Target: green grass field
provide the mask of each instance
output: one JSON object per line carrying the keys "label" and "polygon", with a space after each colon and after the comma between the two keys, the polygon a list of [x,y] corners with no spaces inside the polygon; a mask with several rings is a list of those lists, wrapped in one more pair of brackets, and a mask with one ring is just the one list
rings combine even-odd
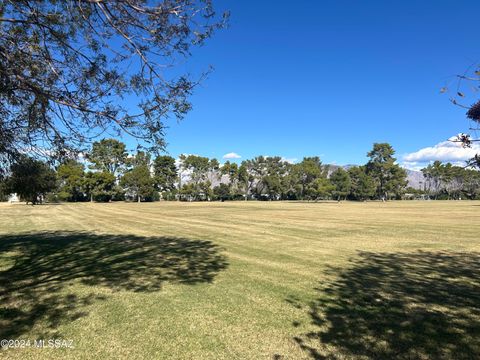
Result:
{"label": "green grass field", "polygon": [[72,339],[74,348],[23,348],[0,350],[0,357],[6,359],[392,359],[480,359],[480,202],[408,202],[382,203],[292,203],[272,202],[198,203],[152,203],[70,204],[35,206],[0,204],[0,339]]}

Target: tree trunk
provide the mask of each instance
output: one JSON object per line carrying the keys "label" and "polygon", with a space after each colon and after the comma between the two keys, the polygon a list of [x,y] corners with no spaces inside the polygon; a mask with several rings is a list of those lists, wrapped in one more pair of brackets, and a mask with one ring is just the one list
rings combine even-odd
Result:
{"label": "tree trunk", "polygon": [[178,190],[178,194],[177,201],[181,202],[181,196],[180,192],[182,187],[182,179],[181,174],[180,172],[179,177]]}

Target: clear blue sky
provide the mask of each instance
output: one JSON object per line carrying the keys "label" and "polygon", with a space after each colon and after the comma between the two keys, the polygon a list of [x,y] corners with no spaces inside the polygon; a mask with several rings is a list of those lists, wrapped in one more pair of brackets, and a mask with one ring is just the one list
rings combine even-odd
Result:
{"label": "clear blue sky", "polygon": [[174,157],[184,152],[220,158],[231,151],[240,154],[243,159],[261,155],[274,155],[300,159],[306,155],[319,155],[324,162],[341,164],[364,163],[373,142],[390,142],[396,150],[398,157],[441,142],[466,129],[468,125],[462,110],[449,103],[448,96],[439,94],[439,88],[454,80],[454,75],[463,71],[475,61],[480,61],[479,32],[480,2],[463,0],[382,1],[332,0],[274,1],[217,1],[217,8],[231,9],[230,27],[220,32],[206,45],[196,51],[185,67],[193,72],[212,64],[216,70],[197,90],[192,98],[194,109],[182,122],[168,121],[167,150]]}

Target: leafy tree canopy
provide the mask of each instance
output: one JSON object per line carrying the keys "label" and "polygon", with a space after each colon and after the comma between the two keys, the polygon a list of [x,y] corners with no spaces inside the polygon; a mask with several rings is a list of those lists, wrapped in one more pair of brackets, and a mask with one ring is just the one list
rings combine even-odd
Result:
{"label": "leafy tree canopy", "polygon": [[84,165],[72,160],[70,160],[60,165],[57,170],[58,186],[59,194],[60,199],[70,201],[80,201],[84,200],[86,193]]}
{"label": "leafy tree canopy", "polygon": [[213,193],[215,196],[217,198],[222,201],[228,200],[232,198],[231,190],[229,186],[227,184],[221,183],[213,189]]}
{"label": "leafy tree canopy", "polygon": [[103,171],[104,172],[90,172],[86,174],[85,185],[91,201],[108,202],[114,197],[115,193],[115,176],[111,173]]}
{"label": "leafy tree canopy", "polygon": [[169,116],[181,118],[190,110],[189,96],[199,80],[180,73],[175,65],[178,59],[190,55],[191,48],[204,43],[215,30],[224,26],[228,15],[218,16],[215,12],[211,0],[163,0],[154,2],[146,0],[82,0],[70,1],[48,0],[5,0],[0,2],[0,161],[5,162],[19,157],[23,149],[43,147],[51,149],[58,155],[67,153],[107,132],[115,135],[128,134],[146,143],[149,148],[156,150],[163,148],[164,119]]}
{"label": "leafy tree canopy", "polygon": [[15,193],[28,203],[36,204],[42,201],[42,199],[45,195],[56,187],[56,174],[46,163],[24,156],[22,156],[19,161],[11,165],[10,172],[11,174],[7,181],[7,188],[10,193]]}
{"label": "leafy tree canopy", "polygon": [[132,158],[130,162],[133,167],[124,174],[120,181],[121,186],[125,187],[128,193],[139,202],[142,200],[147,200],[151,201],[155,194],[154,181],[150,169],[150,156],[146,153],[139,151],[136,156]]}
{"label": "leafy tree canopy", "polygon": [[351,179],[351,194],[352,198],[356,200],[360,200],[364,201],[369,199],[375,194],[376,188],[375,182],[373,178],[367,174],[364,166],[354,166],[349,169],[348,172]]}
{"label": "leafy tree canopy", "polygon": [[92,149],[88,155],[88,159],[92,164],[92,168],[104,172],[108,172],[115,176],[118,176],[120,171],[126,167],[128,154],[127,153],[125,144],[115,139],[103,139],[93,143]]}
{"label": "leafy tree canopy", "polygon": [[195,155],[183,155],[183,153],[180,157],[181,165],[182,170],[187,171],[190,175],[191,181],[196,185],[209,180],[208,178],[210,173],[219,170],[219,164],[218,160],[214,159],[210,159],[207,157],[203,157]]}
{"label": "leafy tree canopy", "polygon": [[178,177],[178,173],[174,157],[168,156],[159,156],[155,158],[153,165],[155,177],[155,182],[160,191],[171,191],[175,189],[175,184]]}
{"label": "leafy tree canopy", "polygon": [[391,145],[387,143],[374,143],[373,148],[367,155],[370,159],[366,166],[366,171],[375,181],[378,189],[376,190],[378,198],[388,199],[391,195],[400,196],[407,184],[406,177],[406,171],[397,164],[395,164],[396,158],[393,156],[395,152]]}
{"label": "leafy tree canopy", "polygon": [[334,187],[333,194],[338,200],[346,198],[350,192],[352,185],[350,176],[343,168],[339,168],[333,172],[330,179]]}

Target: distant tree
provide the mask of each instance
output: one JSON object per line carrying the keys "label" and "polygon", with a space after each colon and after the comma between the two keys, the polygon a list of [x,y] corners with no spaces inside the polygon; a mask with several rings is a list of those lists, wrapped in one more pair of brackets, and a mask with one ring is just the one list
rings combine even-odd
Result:
{"label": "distant tree", "polygon": [[419,189],[408,186],[405,190],[405,193],[403,199],[408,200],[412,200],[421,196],[425,195],[425,191],[423,189]]}
{"label": "distant tree", "polygon": [[145,166],[137,166],[132,169],[126,172],[124,176],[121,179],[121,185],[127,189],[127,194],[129,193],[133,195],[139,203],[142,200],[146,201],[150,201],[155,198],[154,181],[150,174],[149,169]]}
{"label": "distant tree", "polygon": [[116,192],[115,185],[116,178],[112,173],[108,172],[88,172],[85,176],[85,187],[90,201],[106,202],[110,201],[114,197]]}
{"label": "distant tree", "polygon": [[316,179],[309,183],[305,191],[305,198],[309,200],[327,199],[331,196],[333,191],[334,191],[335,187],[329,179],[322,177]]}
{"label": "distant tree", "polygon": [[221,175],[220,168],[220,164],[218,160],[214,158],[210,160],[209,167],[210,167],[209,171],[207,173],[207,179],[210,183],[210,185],[212,185],[216,183],[220,180]]}
{"label": "distant tree", "polygon": [[238,170],[238,179],[239,187],[243,189],[244,200],[247,201],[251,192],[253,187],[256,180],[252,172],[253,164],[251,160],[244,160],[241,164]]}
{"label": "distant tree", "polygon": [[355,200],[359,200],[364,201],[369,199],[375,194],[376,190],[376,185],[374,179],[366,173],[365,167],[354,166],[349,169],[348,173],[351,179],[351,189],[350,196]]}
{"label": "distant tree", "polygon": [[120,175],[120,172],[124,170],[126,166],[128,154],[127,153],[125,144],[115,139],[105,139],[93,143],[92,150],[88,155],[88,159],[92,164],[93,169],[103,172],[108,172],[114,175],[118,179]]}
{"label": "distant tree", "polygon": [[8,200],[8,196],[6,184],[5,179],[0,174],[0,202],[6,201]]}
{"label": "distant tree", "polygon": [[245,163],[249,176],[249,180],[251,179],[252,188],[251,189],[252,195],[255,195],[257,198],[262,195],[262,192],[265,186],[262,180],[265,176],[268,176],[268,172],[266,163],[267,159],[263,156],[258,156],[254,158],[246,160]]}
{"label": "distant tree", "polygon": [[56,188],[56,177],[55,173],[46,163],[24,156],[22,156],[19,161],[11,165],[10,170],[11,175],[8,179],[6,188],[8,192],[15,193],[23,200],[34,205],[42,201],[45,195]]}
{"label": "distant tree", "polygon": [[141,200],[148,201],[155,199],[155,182],[150,171],[150,159],[149,155],[143,152],[139,151],[135,157],[131,158],[129,162],[131,167],[122,177],[120,181],[120,185],[127,189],[127,194],[131,194],[139,203]]}
{"label": "distant tree", "polygon": [[350,175],[343,169],[339,167],[339,168],[330,175],[330,180],[335,188],[332,192],[333,197],[339,201],[346,198],[349,194],[352,186]]}
{"label": "distant tree", "polygon": [[231,187],[224,183],[222,183],[213,188],[213,193],[215,197],[216,198],[222,201],[229,200],[233,199],[232,198]]}
{"label": "distant tree", "polygon": [[400,195],[407,185],[406,176],[406,171],[397,164],[395,164],[396,159],[392,156],[396,153],[389,143],[374,143],[372,151],[368,152],[367,155],[370,159],[366,166],[367,173],[375,180],[377,188],[376,191],[378,198],[389,199],[391,194]]}
{"label": "distant tree", "polygon": [[178,173],[174,157],[168,156],[159,156],[155,158],[153,163],[155,182],[156,185],[161,192],[170,192],[174,190],[178,177]]}
{"label": "distant tree", "polygon": [[137,151],[137,153],[133,156],[129,156],[126,161],[126,165],[131,168],[144,165],[150,168],[152,167],[151,158],[151,154],[147,152],[143,151]]}
{"label": "distant tree", "polygon": [[69,160],[59,166],[57,170],[58,190],[58,195],[61,200],[72,201],[74,202],[86,200],[86,182],[84,169],[84,165],[73,160]]}
{"label": "distant tree", "polygon": [[251,177],[252,191],[258,199],[265,198],[272,200],[280,199],[285,190],[283,187],[283,178],[288,172],[289,168],[289,164],[280,157],[278,156],[269,157],[259,156],[251,160],[247,160],[245,163],[248,173]]}
{"label": "distant tree", "polygon": [[191,183],[197,185],[201,182],[206,181],[208,173],[211,169],[210,162],[209,158],[193,155],[185,155],[181,154],[180,157],[181,166],[182,170],[188,172],[190,175],[190,179]]}
{"label": "distant tree", "polygon": [[392,198],[401,199],[401,198],[405,192],[408,183],[406,170],[395,164],[390,171],[390,179],[386,182],[385,187],[386,199]]}
{"label": "distant tree", "polygon": [[230,161],[226,161],[223,165],[220,170],[222,175],[228,175],[230,182],[233,183],[238,181],[238,177],[239,167],[236,163],[231,163]]}
{"label": "distant tree", "polygon": [[307,188],[317,187],[313,184],[317,179],[322,178],[326,179],[327,175],[326,169],[323,166],[321,161],[319,157],[304,157],[302,162],[294,165],[294,170],[297,174],[300,187],[300,192],[299,197],[303,199],[311,195],[307,195]]}
{"label": "distant tree", "polygon": [[[451,198],[456,199],[461,199],[463,194],[466,187],[466,183],[468,174],[466,170],[465,170],[463,166],[451,166],[450,170],[450,174],[451,178],[448,187],[448,192]],[[465,196],[462,197],[465,198]]]}
{"label": "distant tree", "polygon": [[463,192],[468,199],[480,199],[480,171],[469,169],[465,169],[464,172]]}
{"label": "distant tree", "polygon": [[187,183],[182,186],[179,191],[179,196],[180,200],[187,201],[191,201],[197,198],[198,194],[198,188],[192,183]]}
{"label": "distant tree", "polygon": [[425,179],[427,185],[426,188],[430,196],[433,196],[434,199],[459,199],[464,198],[471,199],[475,199],[479,191],[480,179],[480,172],[476,170],[460,166],[455,166],[450,163],[443,164],[436,160],[433,164],[429,164],[426,168],[422,169]]}
{"label": "distant tree", "polygon": [[262,190],[258,192],[258,196],[266,195],[268,199],[272,200],[276,200],[280,199],[282,192],[283,194],[282,182],[282,178],[280,174],[272,173],[261,178]]}
{"label": "distant tree", "polygon": [[121,185],[120,186],[119,182],[115,181],[115,184],[112,191],[112,195],[111,200],[114,201],[123,201],[126,199],[125,196],[125,191]]}
{"label": "distant tree", "polygon": [[230,189],[230,193],[235,194],[240,194],[239,183],[240,179],[239,178],[239,166],[235,163],[231,163],[230,161],[226,161],[220,169],[221,176],[222,175],[228,175],[228,179],[229,181],[228,186]]}
{"label": "distant tree", "polygon": [[22,149],[35,147],[40,143],[46,143],[48,148],[63,151],[67,148],[77,148],[106,131],[117,136],[123,133],[146,142],[149,147],[160,150],[164,145],[163,120],[170,116],[181,118],[192,108],[188,98],[200,80],[181,73],[176,65],[190,55],[192,48],[201,45],[219,28],[224,27],[227,16],[217,16],[210,0],[109,1],[93,0],[61,1],[57,0],[6,0],[0,2],[0,59],[0,163],[18,157]]}
{"label": "distant tree", "polygon": [[205,200],[210,201],[213,197],[213,188],[212,183],[208,180],[204,182],[199,183],[197,189],[197,200]]}
{"label": "distant tree", "polygon": [[172,201],[175,200],[179,200],[179,190],[178,188],[174,188],[174,189],[170,191],[166,191],[162,192],[161,196],[162,200]]}
{"label": "distant tree", "polygon": [[199,200],[203,198],[208,200],[211,195],[211,186],[212,182],[218,175],[219,165],[218,160],[194,155],[181,155],[180,158],[182,171],[188,173],[190,177],[190,183],[193,184],[195,191],[195,199]]}
{"label": "distant tree", "polygon": [[436,199],[441,187],[442,175],[442,168],[441,170],[442,165],[440,161],[435,161],[434,163],[429,165],[421,170],[425,179],[425,188],[428,194],[433,195]]}
{"label": "distant tree", "polygon": [[282,197],[283,200],[295,200],[302,199],[302,194],[304,190],[300,182],[300,174],[296,170],[295,165],[291,165],[287,172],[282,179],[282,188],[283,192]]}

